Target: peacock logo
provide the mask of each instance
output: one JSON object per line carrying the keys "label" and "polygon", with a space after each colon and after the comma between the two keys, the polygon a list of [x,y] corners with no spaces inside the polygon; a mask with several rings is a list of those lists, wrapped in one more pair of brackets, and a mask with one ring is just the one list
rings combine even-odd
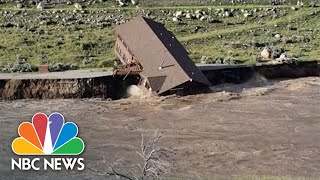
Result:
{"label": "peacock logo", "polygon": [[15,154],[20,155],[77,155],[81,154],[84,150],[84,144],[83,140],[77,137],[78,132],[78,128],[76,124],[72,122],[65,122],[64,116],[59,113],[53,113],[48,117],[42,113],[36,113],[32,119],[32,123],[28,122],[24,122],[20,125],[18,129],[18,133],[20,137],[16,138],[12,143],[12,149]]}

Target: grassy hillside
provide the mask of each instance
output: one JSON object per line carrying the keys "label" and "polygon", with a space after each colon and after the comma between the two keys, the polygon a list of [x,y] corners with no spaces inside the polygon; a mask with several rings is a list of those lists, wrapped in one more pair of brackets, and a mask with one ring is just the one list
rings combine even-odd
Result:
{"label": "grassy hillside", "polygon": [[[114,25],[127,21],[138,14],[142,14],[164,23],[167,28],[172,31],[185,46],[194,61],[199,62],[206,56],[207,60],[213,59],[226,58],[243,63],[253,63],[258,60],[264,47],[283,51],[301,60],[310,60],[319,59],[320,53],[320,24],[316,23],[320,16],[320,8],[312,7],[306,7],[300,8],[289,5],[276,6],[251,4],[247,5],[199,6],[194,5],[151,7],[139,7],[130,6],[125,8],[113,7],[107,3],[89,6],[80,10],[75,10],[72,5],[62,5],[52,6],[42,11],[37,10],[33,7],[18,9],[12,4],[0,5],[0,66],[13,67],[12,63],[18,60],[27,62],[34,65],[39,64],[40,55],[44,53],[50,64],[59,63],[70,63],[83,68],[96,67],[111,67],[114,59],[113,48],[115,38]],[[189,19],[182,17],[179,23],[173,21],[174,14],[179,11],[195,15],[199,10],[208,17],[203,19]]]}

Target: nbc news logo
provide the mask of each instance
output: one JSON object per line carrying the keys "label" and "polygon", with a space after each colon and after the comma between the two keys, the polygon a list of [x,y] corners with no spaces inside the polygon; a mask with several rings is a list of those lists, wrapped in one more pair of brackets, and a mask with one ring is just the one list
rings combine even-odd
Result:
{"label": "nbc news logo", "polygon": [[[43,155],[47,156],[52,155],[66,155],[71,156],[80,155],[84,150],[84,143],[81,138],[76,137],[78,133],[78,128],[76,124],[72,122],[65,122],[64,117],[59,113],[54,113],[49,116],[49,119],[44,113],[36,113],[32,119],[32,123],[28,122],[25,122],[20,125],[18,129],[18,133],[20,137],[16,138],[12,143],[12,149],[15,154],[20,155],[35,155],[39,156]],[[40,169],[46,170],[50,169],[55,170],[72,170],[76,169],[82,171],[85,167],[83,158],[52,158],[49,160],[43,158],[43,166],[39,166],[40,158],[28,159],[30,158],[20,158],[16,160],[12,158],[11,165],[12,170],[18,169],[23,170],[42,170]]]}

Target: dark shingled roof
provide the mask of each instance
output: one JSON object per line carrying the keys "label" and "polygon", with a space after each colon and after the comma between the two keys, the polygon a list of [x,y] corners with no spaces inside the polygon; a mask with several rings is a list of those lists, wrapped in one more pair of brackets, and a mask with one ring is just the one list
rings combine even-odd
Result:
{"label": "dark shingled roof", "polygon": [[[195,66],[184,47],[180,43],[173,34],[166,29],[164,25],[142,16],[139,16],[124,24],[117,26],[116,29],[117,35],[120,36],[128,48],[138,60],[144,69],[140,74],[144,77],[148,78],[152,89],[160,94],[185,83],[191,81],[206,85],[211,85],[210,83],[200,70]],[[155,82],[158,78],[161,82]]]}

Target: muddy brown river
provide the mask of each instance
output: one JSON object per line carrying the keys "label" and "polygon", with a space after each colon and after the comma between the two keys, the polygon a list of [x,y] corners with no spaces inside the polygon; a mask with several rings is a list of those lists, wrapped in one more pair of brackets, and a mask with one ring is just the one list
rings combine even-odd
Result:
{"label": "muddy brown river", "polygon": [[[200,179],[218,177],[224,178],[232,176],[271,176],[320,177],[320,77],[309,77],[300,79],[250,82],[238,85],[224,85],[213,87],[211,93],[186,96],[182,97],[172,96],[165,97],[143,96],[114,101],[104,101],[97,99],[45,100],[27,100],[5,101],[0,102],[0,143],[0,179],[64,179],[106,179],[104,172],[109,171],[107,164],[123,158],[124,168],[129,168],[139,163],[139,158],[136,152],[139,148],[141,134],[147,135],[157,130],[162,134],[161,144],[162,158],[170,164],[170,173],[165,177],[187,179]],[[84,140],[86,148],[80,157],[85,158],[85,171],[31,171],[11,170],[11,158],[20,158],[11,151],[11,143],[18,136],[17,129],[22,122],[29,121],[36,112],[50,113],[59,112],[63,114],[67,121],[75,122],[79,128],[79,137]]]}

